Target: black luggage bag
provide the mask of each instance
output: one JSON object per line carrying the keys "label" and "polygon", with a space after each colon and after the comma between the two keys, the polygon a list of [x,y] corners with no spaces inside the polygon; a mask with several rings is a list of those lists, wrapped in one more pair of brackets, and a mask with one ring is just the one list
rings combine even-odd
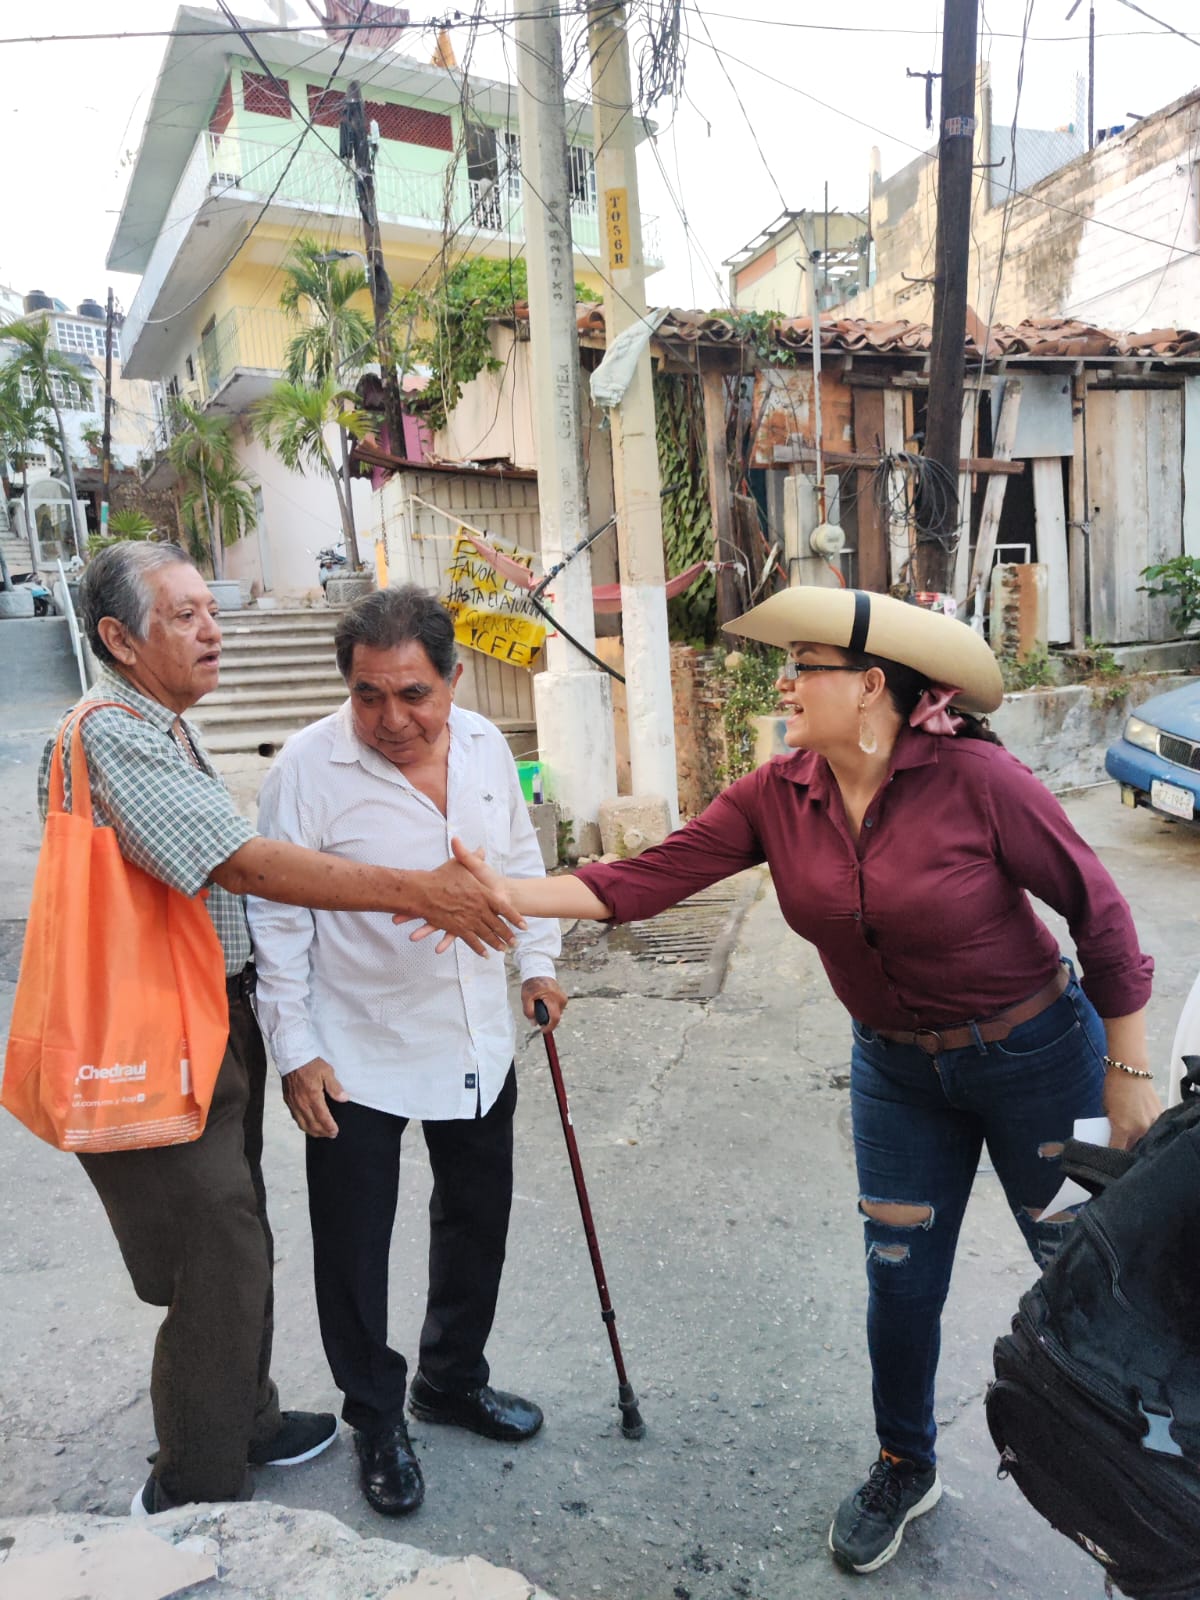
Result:
{"label": "black luggage bag", "polygon": [[1012,1331],[994,1346],[995,1377],[985,1401],[990,1432],[1001,1455],[1000,1474],[1011,1476],[1038,1513],[1104,1565],[1109,1585],[1138,1600],[1200,1600],[1200,1058],[1189,1058],[1182,1104],[1164,1113],[1130,1153],[1067,1142],[1062,1169],[1098,1196],[1082,1209],[1055,1259],[1021,1300]]}

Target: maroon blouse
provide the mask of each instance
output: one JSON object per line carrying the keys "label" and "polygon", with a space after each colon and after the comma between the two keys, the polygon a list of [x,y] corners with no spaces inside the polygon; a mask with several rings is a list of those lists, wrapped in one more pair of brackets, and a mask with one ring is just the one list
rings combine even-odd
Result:
{"label": "maroon blouse", "polygon": [[1077,947],[1084,989],[1102,1017],[1119,1017],[1140,1010],[1149,998],[1154,961],[1140,951],[1127,902],[1051,793],[1010,752],[982,740],[933,736],[905,728],[897,744],[887,778],[867,809],[857,845],[851,837],[838,788],[824,759],[807,750],[775,759],[725,790],[699,817],[633,861],[583,866],[576,874],[623,921],[646,918],[736,871],[767,861],[785,919],[794,931],[815,945],[835,992],[854,1017],[877,1029],[947,1025],[992,1014],[1036,992],[1054,974],[1059,944],[1028,902],[1027,890],[1065,916]]}

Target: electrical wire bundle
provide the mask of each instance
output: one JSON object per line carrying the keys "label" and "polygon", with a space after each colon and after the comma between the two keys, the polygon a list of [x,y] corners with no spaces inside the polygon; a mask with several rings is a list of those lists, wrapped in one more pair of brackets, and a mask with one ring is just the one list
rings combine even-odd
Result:
{"label": "electrical wire bundle", "polygon": [[[949,553],[958,545],[957,519],[958,491],[956,476],[934,459],[908,451],[883,453],[872,478],[876,502],[883,516],[892,524],[902,524],[917,529],[917,543],[936,543]],[[948,533],[931,531],[949,527]]]}

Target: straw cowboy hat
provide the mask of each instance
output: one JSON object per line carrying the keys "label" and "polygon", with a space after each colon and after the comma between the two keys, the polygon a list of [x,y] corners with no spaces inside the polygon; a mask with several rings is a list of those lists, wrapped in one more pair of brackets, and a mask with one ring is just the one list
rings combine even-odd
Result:
{"label": "straw cowboy hat", "polygon": [[976,715],[994,711],[1004,698],[999,663],[985,640],[963,622],[890,597],[865,591],[800,585],[781,591],[723,627],[726,632],[780,647],[799,642],[829,645],[873,654],[911,667],[939,685],[953,685],[958,691],[952,704]]}

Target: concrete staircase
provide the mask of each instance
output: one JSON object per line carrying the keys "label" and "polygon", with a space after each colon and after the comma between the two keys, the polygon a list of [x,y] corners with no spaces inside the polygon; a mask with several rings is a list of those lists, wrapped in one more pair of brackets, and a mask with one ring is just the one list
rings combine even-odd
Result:
{"label": "concrete staircase", "polygon": [[215,753],[274,753],[291,733],[338,709],[348,694],[335,664],[333,638],[339,615],[337,609],[314,608],[226,611],[222,615],[223,648],[219,688],[200,702],[188,715],[201,730],[206,748]]}

